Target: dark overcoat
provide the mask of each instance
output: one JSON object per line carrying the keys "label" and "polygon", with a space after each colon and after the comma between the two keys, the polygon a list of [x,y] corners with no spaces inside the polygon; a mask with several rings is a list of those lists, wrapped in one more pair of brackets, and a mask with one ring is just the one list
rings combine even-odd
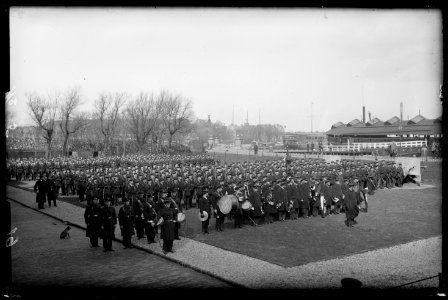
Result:
{"label": "dark overcoat", "polygon": [[130,205],[125,205],[121,207],[119,211],[118,218],[120,226],[122,236],[130,236],[134,235],[134,214],[132,209]]}
{"label": "dark overcoat", "polygon": [[163,222],[161,226],[160,238],[166,240],[174,240],[175,236],[175,225],[174,221],[176,216],[175,217],[175,213],[173,209],[165,206],[165,207],[159,210],[157,216],[156,221],[163,217]]}
{"label": "dark overcoat", "polygon": [[101,236],[101,216],[102,210],[100,205],[98,204],[91,204],[87,206],[87,207],[84,214],[85,223],[87,224],[86,237],[95,236]]}

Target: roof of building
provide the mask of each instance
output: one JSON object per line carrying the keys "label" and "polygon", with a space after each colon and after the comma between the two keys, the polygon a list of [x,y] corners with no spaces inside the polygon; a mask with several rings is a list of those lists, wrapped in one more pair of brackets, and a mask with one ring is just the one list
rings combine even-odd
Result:
{"label": "roof of building", "polygon": [[333,124],[331,128],[334,129],[332,128],[337,128],[337,127],[345,125],[345,124],[341,122],[336,122],[338,123]]}
{"label": "roof of building", "polygon": [[[409,120],[403,120],[401,123],[399,118],[395,116],[383,122],[376,118],[366,123],[354,121],[358,119],[356,119],[345,125],[341,122],[335,123],[330,130],[325,133],[328,135],[342,136],[353,135],[382,135],[405,134],[409,134],[430,135],[439,134],[442,132],[441,123],[441,117],[434,119],[427,119],[420,115],[417,116]],[[400,132],[400,122],[402,126],[402,130]]]}
{"label": "roof of building", "polygon": [[408,121],[408,124],[416,124],[422,121],[423,120],[427,120],[424,117],[419,114],[420,115],[415,116],[415,117]]}
{"label": "roof of building", "polygon": [[398,122],[399,120],[400,122],[400,118],[399,118],[396,116],[393,117],[384,122],[384,125],[392,125]]}
{"label": "roof of building", "polygon": [[379,119],[377,118],[373,118],[373,119],[367,122],[366,121],[366,126],[371,126],[379,122],[385,123],[383,122]]}

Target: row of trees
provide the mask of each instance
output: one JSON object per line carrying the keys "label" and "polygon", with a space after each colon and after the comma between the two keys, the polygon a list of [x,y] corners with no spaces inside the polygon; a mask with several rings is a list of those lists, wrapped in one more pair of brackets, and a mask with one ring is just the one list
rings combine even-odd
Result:
{"label": "row of trees", "polygon": [[155,151],[160,151],[164,143],[171,149],[175,140],[180,141],[186,138],[206,143],[209,138],[218,138],[221,142],[228,143],[234,142],[235,137],[239,136],[243,138],[243,143],[249,143],[255,140],[262,142],[277,142],[284,133],[284,127],[280,125],[272,125],[268,124],[256,125],[227,126],[220,121],[214,122],[207,120],[196,119],[193,112],[192,101],[180,94],[174,94],[166,90],[161,90],[158,94],[143,92],[133,96],[125,92],[103,93],[94,101],[93,110],[89,112],[80,110],[84,101],[79,87],[74,87],[64,92],[57,92],[43,96],[37,93],[30,93],[26,95],[29,112],[34,124],[40,131],[46,142],[46,156],[51,155],[54,141],[62,144],[62,152],[67,155],[71,145],[78,144],[95,145],[96,150],[111,153],[125,148],[132,149],[139,154],[149,148]]}
{"label": "row of trees", "polygon": [[194,118],[191,101],[179,94],[175,95],[165,90],[156,95],[143,92],[134,97],[122,92],[116,93],[102,93],[94,103],[94,110],[91,114],[80,110],[80,106],[83,104],[81,92],[77,86],[62,93],[58,92],[44,96],[34,93],[27,94],[27,105],[34,124],[41,129],[47,145],[46,156],[50,155],[53,141],[57,126],[63,138],[63,154],[68,155],[68,144],[70,137],[74,136],[78,138],[89,137],[97,141],[101,140],[103,150],[108,152],[114,144],[114,139],[130,139],[134,140],[138,152],[142,152],[150,140],[156,145],[160,146],[162,140],[166,139],[170,148],[174,137],[181,134],[187,134],[193,129],[192,122]]}

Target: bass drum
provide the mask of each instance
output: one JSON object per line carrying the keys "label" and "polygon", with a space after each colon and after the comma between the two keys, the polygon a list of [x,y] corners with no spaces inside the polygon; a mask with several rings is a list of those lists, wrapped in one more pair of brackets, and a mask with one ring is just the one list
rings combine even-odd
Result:
{"label": "bass drum", "polygon": [[232,209],[236,209],[238,206],[238,198],[234,195],[225,195],[218,200],[218,203],[217,203],[220,210],[223,214],[228,214]]}

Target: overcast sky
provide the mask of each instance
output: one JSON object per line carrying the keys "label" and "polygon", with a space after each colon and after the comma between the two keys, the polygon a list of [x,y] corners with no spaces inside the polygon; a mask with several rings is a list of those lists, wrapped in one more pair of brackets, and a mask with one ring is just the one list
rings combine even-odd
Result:
{"label": "overcast sky", "polygon": [[440,10],[292,9],[224,9],[59,8],[10,8],[11,88],[15,87],[17,102],[15,108],[17,125],[30,124],[25,94],[30,92],[47,93],[80,85],[85,103],[81,109],[92,111],[93,102],[101,92],[126,91],[133,95],[143,91],[158,93],[163,88],[192,100],[196,117],[231,124],[233,108],[235,125],[245,123],[247,112],[249,124],[272,123],[285,125],[287,131],[310,131],[312,114],[312,130],[326,131],[339,120],[345,123],[362,116],[362,106],[366,105],[366,120],[369,112],[384,121],[394,116],[400,116],[400,101],[404,104],[403,118],[413,117],[420,112],[425,118],[437,118],[443,113],[439,98],[439,88],[442,81],[442,31]]}

